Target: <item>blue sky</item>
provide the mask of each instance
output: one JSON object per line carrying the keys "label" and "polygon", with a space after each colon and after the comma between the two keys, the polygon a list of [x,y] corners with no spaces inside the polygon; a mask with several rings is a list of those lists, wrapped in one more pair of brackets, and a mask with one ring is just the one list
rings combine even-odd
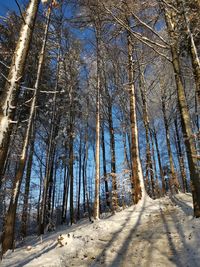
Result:
{"label": "blue sky", "polygon": [[[15,0],[0,0],[0,14],[1,16],[5,16],[6,13],[10,10],[16,10],[16,12],[18,8],[17,7]],[[18,1],[20,5],[22,2],[21,0]]]}

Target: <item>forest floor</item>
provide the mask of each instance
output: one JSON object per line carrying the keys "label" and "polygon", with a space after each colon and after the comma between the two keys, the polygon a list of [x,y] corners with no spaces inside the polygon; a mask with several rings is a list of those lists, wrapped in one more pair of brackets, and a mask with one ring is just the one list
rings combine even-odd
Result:
{"label": "forest floor", "polygon": [[[192,215],[192,199],[190,194],[184,194],[180,193],[172,198],[167,197],[155,200],[152,200],[147,197],[137,205],[128,208],[111,216],[92,223],[84,220],[74,226],[60,229],[53,233],[44,235],[42,242],[36,237],[32,237],[27,239],[23,246],[17,248],[14,252],[8,251],[0,265],[3,267],[20,267],[24,266],[35,267],[69,267],[73,266],[81,267],[92,266],[96,267],[101,266],[109,267],[113,266],[130,267],[166,267],[171,266],[196,267],[200,267],[200,219],[194,219]],[[62,247],[58,244],[57,239],[61,233],[64,238]]]}

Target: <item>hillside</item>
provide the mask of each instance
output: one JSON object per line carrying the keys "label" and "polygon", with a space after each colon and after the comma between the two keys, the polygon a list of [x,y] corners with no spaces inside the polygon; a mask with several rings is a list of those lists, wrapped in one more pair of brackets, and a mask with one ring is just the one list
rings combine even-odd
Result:
{"label": "hillside", "polygon": [[[199,266],[200,258],[200,228],[199,219],[194,219],[192,215],[192,199],[190,194],[179,194],[171,198],[167,197],[160,199],[152,200],[147,197],[144,201],[135,206],[130,207],[112,216],[90,223],[86,219],[71,227],[59,229],[52,234],[48,234],[44,235],[42,242],[36,237],[29,238],[22,247],[18,247],[14,252],[8,251],[1,264],[2,267],[16,267],[25,266],[34,267],[39,266],[54,267],[58,266],[62,267],[81,266],[149,266],[153,267],[166,266],[187,266],[192,267]],[[64,238],[62,241],[63,247],[58,244],[57,239],[61,233]]]}

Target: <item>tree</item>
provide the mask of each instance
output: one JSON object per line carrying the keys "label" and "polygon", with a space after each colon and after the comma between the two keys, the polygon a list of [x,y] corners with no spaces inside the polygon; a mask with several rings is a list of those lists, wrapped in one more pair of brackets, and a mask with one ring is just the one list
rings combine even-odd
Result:
{"label": "tree", "polygon": [[18,97],[20,90],[20,82],[22,79],[26,61],[27,56],[29,51],[31,39],[33,31],[39,4],[40,0],[30,0],[25,13],[25,16],[23,16],[23,23],[21,27],[17,44],[14,53],[8,76],[6,80],[5,87],[1,95],[0,106],[0,176],[2,176],[6,159],[7,154],[9,145],[10,137],[12,130],[15,116],[16,108]]}
{"label": "tree", "polygon": [[179,60],[178,47],[178,41],[175,29],[177,25],[176,15],[173,9],[168,6],[163,5],[168,32],[171,39],[170,50],[171,48],[172,61],[177,89],[178,101],[178,106],[180,110],[181,123],[182,127],[187,156],[190,173],[191,183],[191,187],[193,199],[194,211],[194,217],[200,217],[200,176],[197,168],[198,164],[197,158],[195,157],[196,151],[194,142],[193,137],[191,121],[184,90],[184,87],[181,78],[180,64]]}
{"label": "tree", "polygon": [[44,58],[46,44],[49,26],[51,11],[51,5],[47,13],[47,21],[45,29],[43,43],[40,54],[38,67],[37,76],[34,88],[34,92],[32,100],[31,105],[26,132],[25,137],[23,144],[23,147],[16,175],[14,180],[9,207],[7,212],[5,216],[5,219],[3,233],[1,237],[2,247],[2,255],[9,249],[13,248],[14,236],[14,232],[16,213],[18,199],[20,191],[21,184],[24,171],[27,157],[27,153],[32,126],[34,118],[35,108],[39,89],[39,85]]}

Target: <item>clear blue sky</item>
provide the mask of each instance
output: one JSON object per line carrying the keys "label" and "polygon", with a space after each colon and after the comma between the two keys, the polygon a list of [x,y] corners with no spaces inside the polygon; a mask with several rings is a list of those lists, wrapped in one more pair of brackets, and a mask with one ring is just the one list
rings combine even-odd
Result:
{"label": "clear blue sky", "polygon": [[[5,16],[8,11],[11,10],[9,11],[16,10],[14,11],[18,12],[18,8],[16,3],[15,0],[0,0],[0,14],[1,16]],[[18,2],[23,9],[23,4],[27,1],[22,0],[18,0]]]}

